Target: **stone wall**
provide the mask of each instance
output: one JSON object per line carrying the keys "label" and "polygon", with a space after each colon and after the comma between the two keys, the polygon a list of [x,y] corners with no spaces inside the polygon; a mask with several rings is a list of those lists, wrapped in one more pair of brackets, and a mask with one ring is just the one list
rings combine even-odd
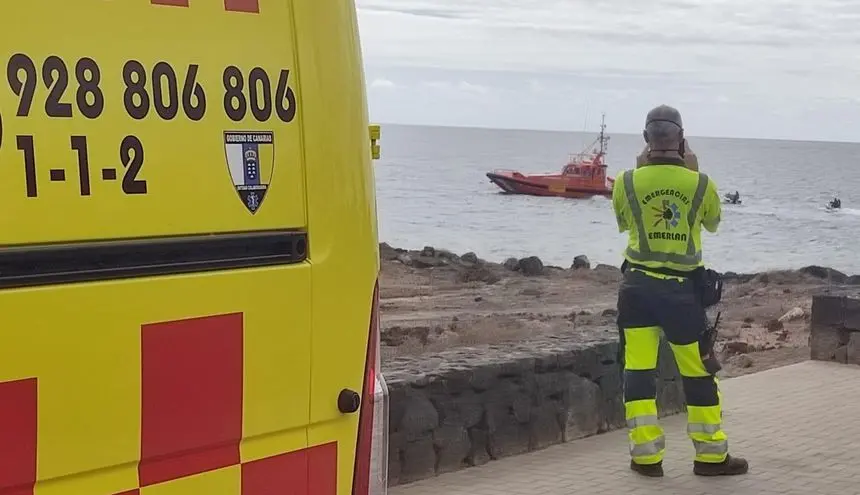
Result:
{"label": "stone wall", "polygon": [[860,365],[860,299],[837,295],[822,295],[813,297],[810,333],[810,343],[811,358],[815,360],[833,361]]}
{"label": "stone wall", "polygon": [[[617,343],[607,336],[584,343],[581,335],[550,337],[514,345],[462,348],[427,356],[393,359],[383,365],[391,396],[389,458],[390,485],[405,483],[485,463],[491,460],[531,451],[625,426]],[[662,344],[658,402],[662,415],[683,411],[683,394],[678,372],[667,346]],[[626,444],[619,444],[619,450],[627,450]]]}

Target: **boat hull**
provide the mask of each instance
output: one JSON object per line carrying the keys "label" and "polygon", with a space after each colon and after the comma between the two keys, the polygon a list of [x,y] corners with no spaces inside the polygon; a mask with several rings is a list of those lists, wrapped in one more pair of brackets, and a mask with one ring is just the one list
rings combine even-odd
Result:
{"label": "boat hull", "polygon": [[[504,173],[490,172],[485,174],[491,182],[501,189],[504,193],[539,196],[574,198],[580,199],[596,196],[608,197],[612,195],[612,187],[602,187],[574,182],[559,175],[528,176],[516,173]],[[611,177],[608,182],[612,184]]]}

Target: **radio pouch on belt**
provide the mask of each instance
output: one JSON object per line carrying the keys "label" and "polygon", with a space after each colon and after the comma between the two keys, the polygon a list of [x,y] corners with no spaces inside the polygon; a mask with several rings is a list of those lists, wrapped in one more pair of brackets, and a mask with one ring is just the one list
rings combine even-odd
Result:
{"label": "radio pouch on belt", "polygon": [[714,270],[702,268],[700,268],[694,276],[695,287],[701,302],[704,308],[708,308],[717,304],[721,301],[723,285],[722,279],[720,274]]}

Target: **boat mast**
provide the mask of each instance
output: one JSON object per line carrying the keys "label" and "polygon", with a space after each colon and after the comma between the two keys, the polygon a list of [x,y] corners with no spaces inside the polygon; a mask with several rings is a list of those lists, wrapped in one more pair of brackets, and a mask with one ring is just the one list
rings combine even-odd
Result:
{"label": "boat mast", "polygon": [[599,156],[602,158],[606,153],[608,149],[608,145],[609,137],[605,135],[605,127],[606,129],[605,120],[605,113],[603,113],[601,122],[599,139],[600,147]]}

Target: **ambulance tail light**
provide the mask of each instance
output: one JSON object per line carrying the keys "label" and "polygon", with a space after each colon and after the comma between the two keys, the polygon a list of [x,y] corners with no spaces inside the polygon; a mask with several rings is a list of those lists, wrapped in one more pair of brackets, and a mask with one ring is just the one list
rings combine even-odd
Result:
{"label": "ambulance tail light", "polygon": [[377,281],[373,295],[363,388],[362,392],[355,462],[355,470],[352,495],[386,495],[388,478],[388,437],[389,393],[381,371],[381,360],[379,352],[380,340],[378,315],[379,301],[379,290]]}

